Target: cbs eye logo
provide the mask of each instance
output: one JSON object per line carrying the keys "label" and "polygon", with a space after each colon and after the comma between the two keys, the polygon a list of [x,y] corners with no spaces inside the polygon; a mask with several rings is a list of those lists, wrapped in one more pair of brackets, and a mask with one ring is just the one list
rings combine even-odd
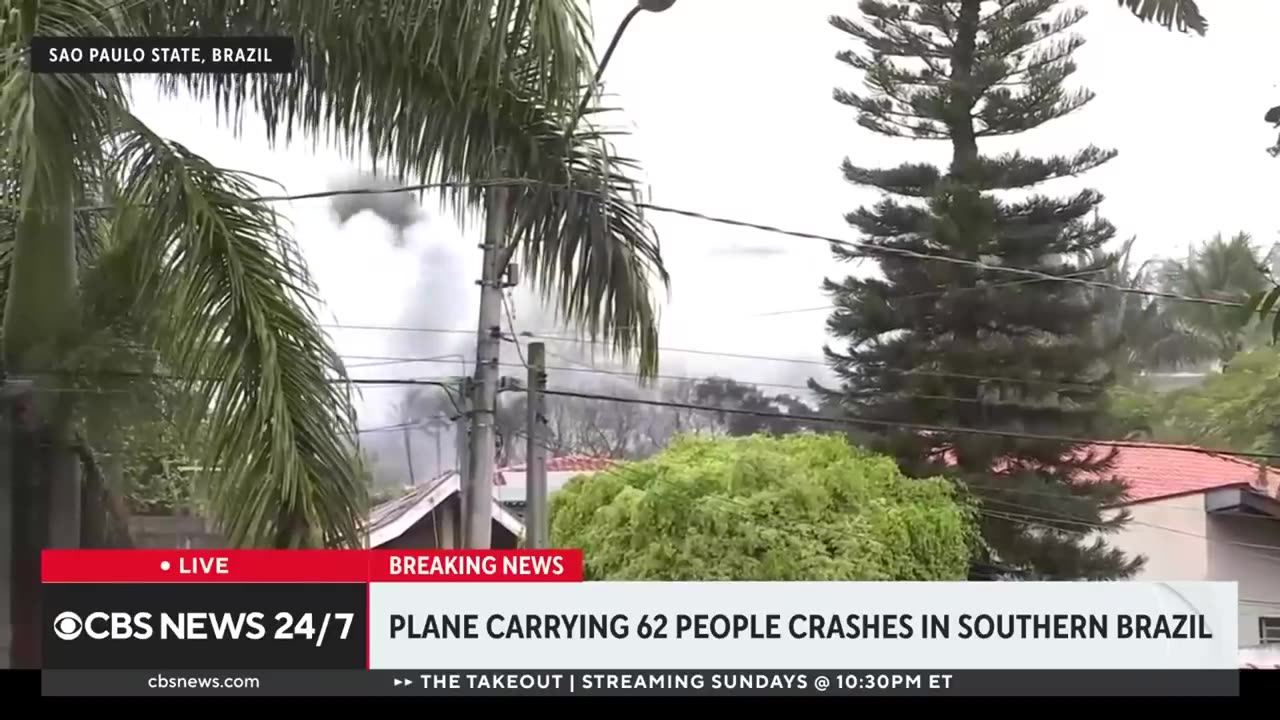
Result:
{"label": "cbs eye logo", "polygon": [[70,611],[61,613],[54,619],[53,626],[54,633],[62,640],[73,640],[80,636],[84,628],[84,624],[80,617],[76,614]]}

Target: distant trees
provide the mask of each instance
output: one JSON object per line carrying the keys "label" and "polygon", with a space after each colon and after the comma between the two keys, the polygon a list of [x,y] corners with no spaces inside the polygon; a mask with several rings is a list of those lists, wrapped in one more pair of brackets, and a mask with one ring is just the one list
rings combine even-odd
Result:
{"label": "distant trees", "polygon": [[[1076,70],[1071,55],[1082,41],[1069,32],[1086,14],[1078,9],[1057,12],[1054,0],[989,3],[981,0],[939,0],[935,2],[864,2],[861,21],[833,17],[831,24],[863,43],[867,52],[841,52],[839,59],[864,73],[869,95],[837,90],[835,99],[857,111],[859,125],[886,136],[947,141],[953,153],[949,168],[913,163],[887,169],[863,168],[846,161],[843,173],[850,182],[879,189],[890,197],[846,216],[867,246],[833,248],[838,259],[877,259],[882,277],[826,281],[836,307],[827,325],[845,348],[826,352],[842,386],[825,390],[827,398],[854,416],[887,423],[874,433],[876,446],[898,458],[908,475],[926,477],[948,472],[981,501],[984,550],[975,560],[1033,577],[1111,579],[1131,576],[1142,563],[1104,544],[1080,537],[1081,522],[1105,533],[1122,528],[1128,516],[1105,517],[1103,508],[1120,496],[1125,486],[1109,477],[1112,453],[1090,453],[1066,443],[1016,436],[1021,434],[1090,437],[1103,429],[1111,347],[1096,333],[1103,301],[1084,285],[1013,276],[990,266],[1021,267],[1057,277],[1086,276],[1110,268],[1116,258],[1103,247],[1115,230],[1093,214],[1103,197],[1090,189],[1062,199],[1039,194],[1006,201],[992,191],[1028,190],[1054,178],[1079,175],[1110,160],[1115,152],[1091,146],[1063,155],[1035,159],[1016,152],[992,157],[979,153],[978,139],[1019,134],[1071,113],[1092,99],[1090,92],[1066,90],[1063,82]],[[922,433],[893,426],[904,422],[1008,432],[1007,437],[944,430]],[[921,260],[919,254],[953,257],[961,263]]]}
{"label": "distant trees", "polygon": [[1136,290],[1221,301],[1225,303],[1244,303],[1269,286],[1268,256],[1257,247],[1247,233],[1238,233],[1227,240],[1219,235],[1189,248],[1185,259],[1152,258],[1134,269],[1130,256],[1132,240],[1124,245],[1119,262],[1093,279],[1123,288],[1098,290],[1104,307],[1099,326],[1100,335],[1117,339],[1114,366],[1121,375],[1143,372],[1171,371],[1229,362],[1237,353],[1255,347],[1265,340],[1259,323],[1251,321],[1238,307],[1189,301],[1125,291]]}
{"label": "distant trees", "polygon": [[1113,390],[1112,412],[1120,434],[1127,433],[1157,442],[1192,443],[1207,447],[1249,452],[1280,453],[1280,351],[1273,347],[1261,347],[1239,354],[1222,372],[1211,372],[1199,385],[1166,392],[1158,392],[1148,384],[1140,382]]}
{"label": "distant trees", "polygon": [[[1268,287],[1269,270],[1265,266],[1264,254],[1255,246],[1247,233],[1238,233],[1227,240],[1220,235],[1189,249],[1185,260],[1165,260],[1159,267],[1159,290],[1165,293],[1242,304]],[[1166,300],[1167,311],[1194,341],[1187,347],[1189,359],[1211,359],[1226,364],[1239,352],[1254,346],[1261,340],[1256,323],[1247,323],[1238,307],[1172,300]]]}
{"label": "distant trees", "polygon": [[[702,379],[665,379],[645,388],[621,382],[588,392],[618,399],[612,400],[551,395],[547,400],[548,448],[555,455],[579,454],[620,459],[643,459],[660,451],[679,435],[745,436],[755,434],[783,435],[806,430],[822,429],[825,423],[776,417],[787,414],[805,417],[819,416],[820,411],[806,400],[787,394],[770,394],[759,386],[713,375]],[[502,398],[496,422],[503,440],[503,458],[509,462],[523,462],[526,439],[526,396],[522,392]],[[647,404],[654,401],[670,405]]]}
{"label": "distant trees", "polygon": [[973,511],[944,479],[912,480],[902,475],[892,460],[851,446],[839,435],[792,434],[785,437],[714,438],[683,436],[651,459],[576,478],[551,497],[551,538],[553,546],[584,549],[586,578],[593,580],[705,581],[710,580],[962,580],[966,576],[971,550],[978,536]]}

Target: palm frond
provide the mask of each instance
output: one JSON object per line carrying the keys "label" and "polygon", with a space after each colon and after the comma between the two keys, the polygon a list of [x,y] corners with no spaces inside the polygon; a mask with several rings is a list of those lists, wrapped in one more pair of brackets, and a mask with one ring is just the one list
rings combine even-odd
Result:
{"label": "palm frond", "polygon": [[613,155],[606,133],[590,129],[576,133],[566,141],[562,127],[533,116],[522,135],[535,148],[528,152],[564,160],[537,168],[539,183],[515,188],[511,237],[522,257],[522,265],[560,317],[594,341],[603,337],[620,357],[636,357],[639,377],[648,379],[658,372],[658,313],[652,283],[655,279],[666,289],[670,284],[656,236],[640,209],[641,189],[630,173],[638,171],[637,162]]}
{"label": "palm frond", "polygon": [[[295,72],[286,74],[160,76],[160,84],[171,93],[184,88],[197,97],[216,100],[221,116],[239,125],[247,105],[262,115],[270,140],[290,140],[297,131],[373,159],[375,171],[427,181],[464,181],[492,177],[495,152],[509,141],[495,125],[513,109],[536,99],[568,113],[590,73],[589,26],[575,0],[406,0],[399,2],[359,0],[279,0],[257,3],[234,0],[182,0],[177,2],[140,4],[134,11],[139,23],[149,31],[164,35],[287,35],[296,39]],[[479,188],[460,188],[451,197],[475,208],[483,198]]]}
{"label": "palm frond", "polygon": [[586,18],[573,0],[410,0],[394,3],[359,0],[279,0],[270,4],[203,0],[141,6],[139,20],[158,33],[237,34],[287,34],[297,38],[297,70],[291,75],[182,75],[162,78],[167,90],[187,89],[200,98],[214,98],[225,115],[237,121],[246,104],[258,108],[272,136],[300,131],[342,143],[383,165],[385,174],[423,182],[461,183],[441,192],[459,215],[482,204],[483,188],[470,183],[504,177],[533,180],[560,190],[516,190],[511,231],[538,286],[570,325],[626,355],[637,355],[642,378],[657,371],[657,309],[651,286],[655,277],[665,286],[668,282],[656,241],[635,202],[637,164],[612,155],[604,134],[588,130],[565,137],[592,65]]}
{"label": "palm frond", "polygon": [[1153,22],[1167,29],[1183,32],[1193,32],[1203,36],[1207,33],[1208,25],[1207,20],[1201,13],[1195,0],[1117,0],[1120,6],[1126,8],[1144,22]]}
{"label": "palm frond", "polygon": [[181,146],[163,141],[136,119],[126,119],[112,162],[117,169],[118,202],[133,209],[118,215],[115,242],[127,244],[142,300],[165,313],[157,328],[161,355],[197,408],[186,424],[193,432],[202,419],[207,426],[202,457],[211,503],[228,541],[236,546],[298,547],[319,545],[356,545],[365,492],[347,442],[355,425],[349,390],[333,377],[342,372],[341,362],[316,323],[308,303],[314,299],[312,286],[296,251],[271,208],[243,200],[257,193],[246,176],[217,168]]}

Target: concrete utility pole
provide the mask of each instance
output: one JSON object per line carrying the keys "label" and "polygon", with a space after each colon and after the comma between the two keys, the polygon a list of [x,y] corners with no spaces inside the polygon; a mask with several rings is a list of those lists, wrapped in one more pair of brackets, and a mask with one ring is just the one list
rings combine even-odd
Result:
{"label": "concrete utility pole", "polygon": [[545,345],[540,342],[531,342],[527,347],[528,374],[527,389],[527,403],[526,498],[526,516],[525,521],[526,547],[533,549],[543,549],[548,547],[549,531],[547,473],[547,442],[544,430],[546,426],[546,398],[545,391],[547,380],[545,365]]}
{"label": "concrete utility pole", "polygon": [[470,396],[470,444],[469,473],[463,477],[464,547],[470,549],[489,549],[491,545],[493,478],[495,459],[495,423],[501,341],[501,316],[504,286],[503,277],[509,207],[509,193],[506,187],[496,185],[487,188],[485,205],[486,223],[483,251],[481,289],[476,355],[475,377]]}
{"label": "concrete utility pole", "polygon": [[411,448],[410,431],[411,425],[405,425],[402,429],[403,438],[409,477],[409,481],[410,486],[416,486],[416,481],[412,455]]}
{"label": "concrete utility pole", "polygon": [[456,470],[459,477],[460,491],[456,500],[444,504],[446,522],[442,524],[442,534],[446,537],[447,547],[453,549],[465,547],[463,526],[466,515],[466,501],[464,489],[468,476],[470,445],[469,427],[470,417],[467,412],[468,402],[467,378],[460,385],[461,404],[460,413],[455,422]]}
{"label": "concrete utility pole", "polygon": [[[494,185],[487,188],[485,201],[486,229],[483,250],[483,265],[477,341],[475,378],[470,395],[470,468],[462,477],[465,548],[488,550],[491,546],[492,506],[496,440],[495,431],[496,401],[499,379],[499,355],[501,343],[501,317],[504,285],[502,278],[514,249],[506,245],[510,209],[509,192],[505,186]],[[659,13],[670,8],[676,0],[638,0],[617,29],[595,74],[566,130],[566,140],[571,137],[625,30],[636,15],[643,11]],[[493,164],[495,179],[503,177],[507,168],[503,158]]]}

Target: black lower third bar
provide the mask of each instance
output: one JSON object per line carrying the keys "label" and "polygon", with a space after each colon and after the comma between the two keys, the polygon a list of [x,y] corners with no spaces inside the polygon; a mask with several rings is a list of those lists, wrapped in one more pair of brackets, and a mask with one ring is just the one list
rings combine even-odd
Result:
{"label": "black lower third bar", "polygon": [[45,696],[471,696],[736,696],[751,695],[776,697],[869,696],[1238,696],[1240,674],[1234,670],[899,670],[398,670],[225,671],[47,670],[42,673],[42,691]]}

